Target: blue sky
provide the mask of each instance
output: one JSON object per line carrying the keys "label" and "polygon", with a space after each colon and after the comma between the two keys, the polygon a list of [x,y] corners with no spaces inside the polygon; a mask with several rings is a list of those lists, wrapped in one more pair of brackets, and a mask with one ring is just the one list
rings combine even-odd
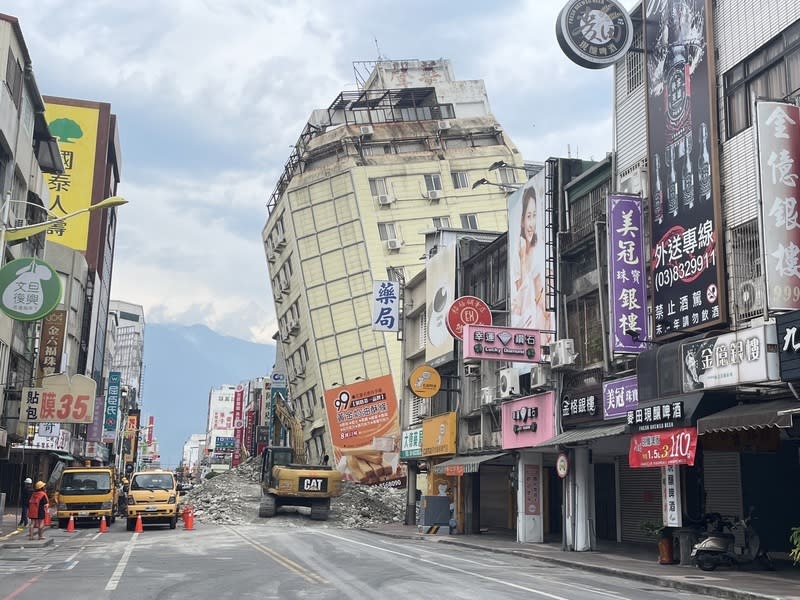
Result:
{"label": "blue sky", "polygon": [[260,234],[267,217],[266,203],[297,136],[314,108],[326,107],[342,89],[355,89],[352,61],[385,59],[451,59],[457,79],[484,79],[493,112],[528,161],[563,155],[600,159],[611,149],[611,70],[591,71],[575,66],[562,53],[555,38],[555,21],[564,0],[421,2],[273,0],[187,0],[120,2],[116,0],[7,0],[1,10],[19,19],[42,94],[109,102],[118,118],[122,148],[122,181],[119,192],[131,202],[120,210],[112,297],[144,305],[146,322],[203,324],[221,334],[269,344],[277,326]]}

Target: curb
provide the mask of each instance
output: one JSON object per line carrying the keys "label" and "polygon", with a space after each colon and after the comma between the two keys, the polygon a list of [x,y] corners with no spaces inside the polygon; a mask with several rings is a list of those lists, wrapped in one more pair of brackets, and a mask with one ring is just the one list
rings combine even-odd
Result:
{"label": "curb", "polygon": [[433,539],[440,542],[468,548],[502,554],[509,554],[539,560],[572,568],[604,575],[632,580],[662,587],[675,589],[728,600],[783,600],[778,596],[771,596],[728,588],[699,583],[670,579],[657,576],[595,565],[573,562],[568,560],[545,555],[541,556],[531,551],[494,548],[457,540],[446,539],[438,536],[431,536],[420,534],[396,534],[373,529],[364,528],[362,531],[386,537],[420,540]]}

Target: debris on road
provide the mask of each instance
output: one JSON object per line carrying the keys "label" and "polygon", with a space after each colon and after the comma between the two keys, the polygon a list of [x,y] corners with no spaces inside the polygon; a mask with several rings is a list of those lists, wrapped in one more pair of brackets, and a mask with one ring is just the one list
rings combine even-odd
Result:
{"label": "debris on road", "polygon": [[246,524],[263,524],[267,526],[308,526],[342,528],[358,528],[402,522],[404,518],[406,506],[406,490],[379,486],[371,486],[345,481],[343,494],[331,500],[331,512],[327,522],[311,522],[307,520],[307,513],[296,514],[310,509],[280,509],[274,519],[262,519],[257,516],[260,497],[260,457],[253,457],[236,468],[206,480],[181,497],[181,503],[193,505],[195,519],[199,522],[233,525]]}

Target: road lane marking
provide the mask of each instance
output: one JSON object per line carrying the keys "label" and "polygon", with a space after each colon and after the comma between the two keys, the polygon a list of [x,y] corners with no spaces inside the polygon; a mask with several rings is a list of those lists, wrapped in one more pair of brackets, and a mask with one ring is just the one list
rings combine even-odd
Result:
{"label": "road lane marking", "polygon": [[228,530],[243,540],[249,545],[259,551],[269,556],[276,562],[291,572],[302,577],[310,583],[315,583],[330,584],[330,582],[322,576],[310,571],[306,567],[247,537],[239,531],[228,526],[223,526]]}
{"label": "road lane marking", "polygon": [[106,591],[114,591],[117,587],[125,569],[140,534],[134,533],[132,537],[131,542],[126,548],[114,572],[108,582],[105,588]]}
{"label": "road lane marking", "polygon": [[429,564],[438,567],[479,578],[488,581],[505,586],[525,591],[554,600],[569,600],[571,599],[535,589],[516,584],[497,578],[479,574],[474,572],[428,559],[383,547],[354,540],[344,537],[321,531],[315,531],[315,534],[326,536],[349,543],[366,547],[371,549],[404,557],[415,561]]}
{"label": "road lane marking", "polygon": [[590,591],[596,594],[611,598],[615,600],[631,600],[629,597],[620,595],[617,593],[612,591],[586,585],[571,583],[559,578],[557,580],[545,575],[528,573],[521,573],[522,576],[530,578],[535,578],[539,580],[545,580],[551,583],[574,588],[585,592]]}
{"label": "road lane marking", "polygon": [[41,573],[40,573],[22,584],[15,590],[10,594],[2,600],[11,600],[19,595],[23,592],[34,583],[41,577]]}

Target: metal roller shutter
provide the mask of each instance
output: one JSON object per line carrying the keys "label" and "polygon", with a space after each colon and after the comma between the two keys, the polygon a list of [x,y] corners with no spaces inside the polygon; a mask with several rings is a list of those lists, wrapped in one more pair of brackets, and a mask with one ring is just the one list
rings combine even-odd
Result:
{"label": "metal roller shutter", "polygon": [[742,516],[742,495],[740,461],[739,454],[734,452],[721,452],[705,451],[703,455],[704,483],[706,498],[706,511],[719,513],[728,516]]}
{"label": "metal roller shutter", "polygon": [[628,466],[627,457],[621,457],[619,470],[620,484],[621,533],[623,542],[648,543],[654,543],[653,538],[649,537],[642,531],[641,524],[645,521],[662,522],[661,483],[661,468],[632,468]]}

